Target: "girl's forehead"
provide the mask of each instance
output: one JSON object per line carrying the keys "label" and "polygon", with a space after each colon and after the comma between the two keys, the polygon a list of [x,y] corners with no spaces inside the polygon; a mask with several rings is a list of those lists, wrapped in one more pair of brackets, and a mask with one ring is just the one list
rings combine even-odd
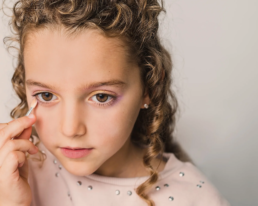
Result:
{"label": "girl's forehead", "polygon": [[65,34],[57,31],[48,30],[44,30],[31,35],[25,45],[24,56],[24,60],[26,76],[26,79],[40,80],[44,82],[49,82],[59,84],[69,83],[74,82],[75,84],[85,82],[92,82],[102,80],[119,79],[126,82],[129,78],[134,79],[136,74],[133,70],[133,66],[128,61],[128,54],[121,39],[117,38],[108,38],[102,35],[98,31],[88,30],[77,35],[72,38],[67,37]]}
{"label": "girl's forehead", "polygon": [[120,58],[127,53],[128,50],[126,49],[128,45],[121,38],[117,37],[110,38],[105,36],[95,29],[86,29],[76,34],[70,35],[62,30],[45,29],[41,29],[40,31],[34,32],[29,33],[26,39],[24,53],[25,60],[28,52],[30,57],[32,53],[38,55],[40,49],[40,53],[46,55],[46,54],[57,55],[70,55],[70,60],[74,53],[75,54],[84,58],[88,56],[91,58],[98,56],[99,59],[103,56],[108,56],[110,57],[115,56],[119,56]]}
{"label": "girl's forehead", "polygon": [[62,32],[58,31],[45,29],[39,32],[34,33],[30,36],[27,39],[24,50],[24,60],[25,68],[28,72],[32,67],[33,70],[43,68],[69,68],[81,67],[82,66],[90,68],[103,67],[125,67],[129,63],[127,50],[124,42],[119,38],[109,38],[104,36],[95,30],[86,30],[75,36],[71,37],[68,36]]}

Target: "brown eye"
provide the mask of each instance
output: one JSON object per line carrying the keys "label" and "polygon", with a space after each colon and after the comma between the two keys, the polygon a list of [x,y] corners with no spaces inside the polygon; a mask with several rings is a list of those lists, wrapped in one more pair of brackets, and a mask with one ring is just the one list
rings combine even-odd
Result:
{"label": "brown eye", "polygon": [[[57,99],[55,95],[51,93],[47,92],[40,92],[42,93],[38,93],[32,96],[36,96],[37,99],[42,103],[50,103],[54,100]],[[56,98],[53,98],[54,97]]]}
{"label": "brown eye", "polygon": [[97,94],[96,97],[99,102],[107,102],[105,101],[109,98],[107,97],[111,95],[103,94]]}
{"label": "brown eye", "polygon": [[104,93],[99,93],[94,95],[93,95],[91,99],[99,106],[106,106],[110,105],[115,101],[116,97],[116,96],[111,95]]}
{"label": "brown eye", "polygon": [[45,101],[50,101],[52,99],[53,95],[53,94],[46,92],[44,93],[42,93],[42,99]]}

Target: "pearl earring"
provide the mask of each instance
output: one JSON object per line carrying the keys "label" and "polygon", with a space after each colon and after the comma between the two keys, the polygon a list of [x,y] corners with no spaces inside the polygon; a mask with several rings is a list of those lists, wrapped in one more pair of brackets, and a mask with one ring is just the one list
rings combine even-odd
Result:
{"label": "pearl earring", "polygon": [[148,104],[144,104],[144,106],[147,110],[149,106],[148,105]]}

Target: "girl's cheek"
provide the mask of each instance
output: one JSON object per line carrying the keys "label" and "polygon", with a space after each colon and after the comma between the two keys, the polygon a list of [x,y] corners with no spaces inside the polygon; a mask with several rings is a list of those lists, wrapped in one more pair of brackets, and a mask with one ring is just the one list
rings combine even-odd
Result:
{"label": "girl's cheek", "polygon": [[88,128],[88,132],[87,136],[90,138],[93,143],[94,141],[93,145],[97,145],[105,147],[107,146],[110,147],[118,147],[122,145],[126,140],[128,138],[129,138],[131,126],[124,124],[125,120],[121,119],[119,120],[121,121],[117,121],[118,119],[113,118],[115,119],[110,118],[106,123],[92,125],[92,127]]}
{"label": "girl's cheek", "polygon": [[52,113],[47,110],[48,109],[43,107],[39,104],[38,104],[34,114],[36,115],[37,119],[35,123],[35,127],[40,137],[43,137],[49,135],[45,133],[51,132],[51,130],[53,127],[56,120],[56,118]]}

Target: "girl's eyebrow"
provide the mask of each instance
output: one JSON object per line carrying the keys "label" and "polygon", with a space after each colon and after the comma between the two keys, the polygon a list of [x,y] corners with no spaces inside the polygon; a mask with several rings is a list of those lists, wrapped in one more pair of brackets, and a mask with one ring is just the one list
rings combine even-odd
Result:
{"label": "girl's eyebrow", "polygon": [[[77,91],[82,91],[90,89],[95,88],[102,86],[116,86],[121,87],[125,85],[126,83],[120,80],[117,80],[115,79],[113,80],[101,82],[94,82],[87,85],[83,85],[77,89],[79,90]],[[58,90],[59,89],[52,85],[48,85],[44,83],[31,80],[32,79],[28,79],[27,81],[26,79],[26,85],[31,86],[37,86],[46,88],[54,90]]]}

